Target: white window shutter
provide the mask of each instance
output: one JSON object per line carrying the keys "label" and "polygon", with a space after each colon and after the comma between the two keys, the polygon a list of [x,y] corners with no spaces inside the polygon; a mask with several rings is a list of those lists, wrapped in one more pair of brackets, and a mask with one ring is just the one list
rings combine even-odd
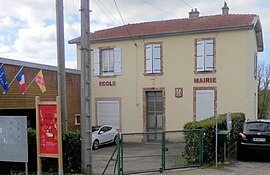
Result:
{"label": "white window shutter", "polygon": [[214,70],[214,44],[213,40],[205,40],[205,71],[210,71]]}
{"label": "white window shutter", "polygon": [[153,46],[152,44],[148,44],[147,46],[146,44],[146,54],[145,58],[146,56],[145,65],[146,63],[145,69],[145,73],[153,73],[153,69],[152,65],[153,61],[152,57],[153,59],[153,54],[152,52]]}
{"label": "white window shutter", "polygon": [[153,44],[153,73],[161,73],[161,45],[159,44]]}
{"label": "white window shutter", "polygon": [[210,117],[214,116],[214,90],[197,90],[196,93],[196,121],[200,121]]}
{"label": "white window shutter", "polygon": [[117,101],[105,101],[101,100],[103,101],[97,101],[97,121],[98,125],[102,125],[105,124],[113,126],[116,129],[120,129],[120,101],[116,100]]}
{"label": "white window shutter", "polygon": [[99,76],[100,74],[100,62],[99,49],[94,49],[94,65],[93,66],[94,76]]}
{"label": "white window shutter", "polygon": [[204,71],[204,41],[198,41],[196,44],[197,49],[196,58],[196,71]]}
{"label": "white window shutter", "polygon": [[115,75],[121,75],[121,48],[114,48],[114,71]]}

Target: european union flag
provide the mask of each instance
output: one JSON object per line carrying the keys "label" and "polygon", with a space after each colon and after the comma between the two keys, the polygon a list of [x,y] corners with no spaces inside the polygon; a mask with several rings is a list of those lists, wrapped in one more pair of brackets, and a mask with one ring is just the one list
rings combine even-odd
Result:
{"label": "european union flag", "polygon": [[8,83],[6,78],[5,69],[4,71],[4,66],[3,64],[0,68],[0,83],[4,90],[4,93],[8,92],[9,87],[8,89]]}

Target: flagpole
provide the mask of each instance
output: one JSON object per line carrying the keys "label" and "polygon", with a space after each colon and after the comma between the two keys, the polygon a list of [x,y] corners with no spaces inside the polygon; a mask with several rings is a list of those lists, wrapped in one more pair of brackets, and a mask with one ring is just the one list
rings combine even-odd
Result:
{"label": "flagpole", "polygon": [[28,89],[32,84],[35,80],[37,75],[41,70],[42,72],[42,68],[36,75],[30,83],[26,88],[24,94],[25,94]]}
{"label": "flagpole", "polygon": [[[1,64],[0,68],[3,68],[1,67],[5,64]],[[2,91],[2,94],[5,94],[5,89],[3,93]]]}
{"label": "flagpole", "polygon": [[10,83],[8,87],[12,86],[11,85],[14,81],[20,72],[23,68],[25,66],[22,66],[13,79]]}
{"label": "flagpole", "polygon": [[[6,94],[5,88],[2,94]],[[3,63],[0,67],[0,70],[4,65]]]}

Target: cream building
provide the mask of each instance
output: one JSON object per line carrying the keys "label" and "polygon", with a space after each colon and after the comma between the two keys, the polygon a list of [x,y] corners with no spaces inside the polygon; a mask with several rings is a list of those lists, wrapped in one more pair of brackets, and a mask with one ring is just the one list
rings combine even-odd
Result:
{"label": "cream building", "polygon": [[[263,42],[261,24],[258,16],[251,14],[229,14],[229,9],[225,3],[221,14],[210,16],[199,16],[199,12],[195,9],[189,13],[189,18],[131,24],[98,31],[90,35],[92,55],[92,115],[95,119],[94,124],[109,124],[124,132],[143,132],[182,129],[185,122],[198,121],[210,117],[216,114],[231,112],[244,112],[247,118],[257,118],[257,81],[256,77],[257,53],[263,51]],[[68,43],[77,43],[78,55],[78,63],[80,67],[80,38],[75,38]],[[152,136],[149,141],[158,139]]]}

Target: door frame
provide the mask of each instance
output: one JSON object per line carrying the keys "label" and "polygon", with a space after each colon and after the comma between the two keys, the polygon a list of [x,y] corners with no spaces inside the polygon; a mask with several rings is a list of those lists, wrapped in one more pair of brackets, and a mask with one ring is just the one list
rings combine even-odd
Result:
{"label": "door frame", "polygon": [[[149,92],[154,92],[159,91],[157,92],[162,92],[163,100],[163,121],[162,121],[163,123],[162,130],[165,131],[166,121],[165,108],[166,104],[165,97],[165,88],[143,88],[143,132],[146,133],[147,131],[147,97],[146,93]],[[144,133],[143,137],[143,141],[146,142],[147,142],[147,137]]]}

